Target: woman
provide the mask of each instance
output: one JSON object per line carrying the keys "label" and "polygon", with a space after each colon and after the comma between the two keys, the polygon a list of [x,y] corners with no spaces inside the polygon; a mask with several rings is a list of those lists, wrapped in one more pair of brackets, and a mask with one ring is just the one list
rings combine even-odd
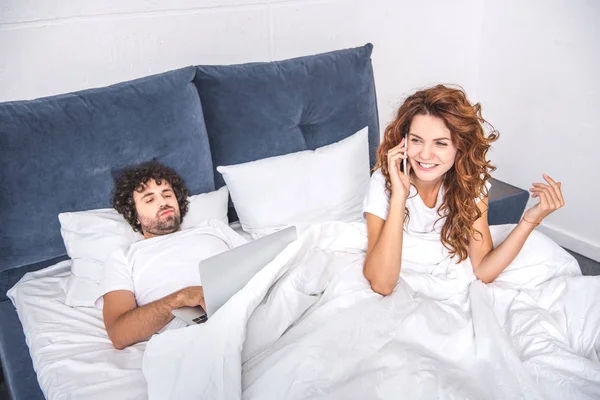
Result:
{"label": "woman", "polygon": [[[484,283],[492,282],[516,257],[529,235],[545,217],[565,204],[561,191],[561,183],[544,174],[545,183],[534,183],[530,190],[539,203],[527,210],[520,221],[508,236],[498,247],[494,249],[487,220],[488,194],[490,174],[495,168],[485,159],[491,143],[499,137],[495,129],[487,136],[482,125],[488,123],[482,118],[480,104],[471,105],[463,90],[439,85],[429,89],[420,91],[407,98],[398,111],[395,119],[386,129],[384,139],[378,151],[378,158],[365,201],[364,208],[368,231],[368,246],[364,267],[364,274],[374,291],[383,295],[391,294],[396,285],[402,266],[402,246],[404,233],[439,233],[441,241],[458,263],[469,258],[476,276]],[[401,166],[406,158],[407,171]]]}

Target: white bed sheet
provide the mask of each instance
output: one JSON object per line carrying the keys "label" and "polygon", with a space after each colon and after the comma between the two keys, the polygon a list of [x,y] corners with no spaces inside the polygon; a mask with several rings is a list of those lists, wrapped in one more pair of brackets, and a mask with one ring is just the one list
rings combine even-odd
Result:
{"label": "white bed sheet", "polygon": [[[118,400],[147,398],[147,386],[142,371],[142,357],[147,342],[139,343],[124,350],[115,350],[106,333],[103,322],[101,309],[86,307],[71,307],[66,305],[64,288],[68,281],[71,267],[71,260],[67,260],[39,271],[28,273],[7,293],[15,306],[23,327],[27,342],[41,389],[47,399],[73,399],[100,400],[111,399]],[[229,225],[233,230],[247,239],[252,240],[250,236],[242,230],[238,221]]]}
{"label": "white bed sheet", "polygon": [[254,240],[250,235],[250,234],[246,232],[242,229],[241,224],[239,221],[235,221],[237,222],[230,223],[229,226],[237,233],[243,237],[247,240],[250,241]]}
{"label": "white bed sheet", "polygon": [[140,343],[121,351],[115,350],[108,337],[104,327],[101,310],[87,307],[70,307],[64,304],[65,296],[63,288],[70,273],[71,261],[67,260],[42,270],[26,274],[7,294],[15,306],[24,329],[26,340],[41,389],[47,399],[85,399],[89,400],[122,399],[147,399],[147,385],[141,370],[142,355],[147,342]]}

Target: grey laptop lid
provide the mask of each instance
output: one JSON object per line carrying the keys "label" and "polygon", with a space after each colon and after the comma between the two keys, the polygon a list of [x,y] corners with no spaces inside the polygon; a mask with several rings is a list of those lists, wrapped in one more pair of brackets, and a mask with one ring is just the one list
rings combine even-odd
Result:
{"label": "grey laptop lid", "polygon": [[297,239],[297,231],[295,226],[287,228],[206,259],[199,263],[199,267],[206,305],[207,318],[211,316],[236,293],[244,287],[256,273],[273,260],[289,244]]}

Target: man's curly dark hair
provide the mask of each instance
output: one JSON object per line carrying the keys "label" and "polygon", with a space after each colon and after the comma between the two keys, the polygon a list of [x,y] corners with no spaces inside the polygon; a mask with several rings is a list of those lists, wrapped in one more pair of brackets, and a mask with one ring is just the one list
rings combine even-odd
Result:
{"label": "man's curly dark hair", "polygon": [[188,210],[188,191],[182,178],[172,169],[154,160],[124,170],[115,181],[114,193],[112,203],[113,207],[124,217],[136,232],[141,231],[141,226],[138,222],[138,217],[133,196],[134,191],[139,190],[151,180],[155,180],[157,184],[161,184],[163,180],[169,183],[175,194],[180,210],[180,217],[182,222]]}

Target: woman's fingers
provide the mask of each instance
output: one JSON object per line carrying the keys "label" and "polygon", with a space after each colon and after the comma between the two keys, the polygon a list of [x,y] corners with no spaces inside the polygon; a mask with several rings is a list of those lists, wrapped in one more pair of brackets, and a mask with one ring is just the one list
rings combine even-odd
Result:
{"label": "woman's fingers", "polygon": [[388,157],[392,155],[393,154],[400,152],[406,152],[407,148],[406,142],[405,139],[402,139],[400,143],[396,146],[387,151],[387,155]]}
{"label": "woman's fingers", "polygon": [[390,175],[399,173],[399,163],[400,165],[402,159],[399,156],[399,154],[395,154],[393,155],[388,157],[388,171]]}
{"label": "woman's fingers", "polygon": [[540,183],[535,183],[534,186],[542,187],[540,186],[542,186],[551,188],[553,193],[555,194],[557,199],[559,199],[559,202],[562,206],[564,202],[564,199],[562,195],[561,182],[557,182],[553,180],[549,175],[543,174],[544,179],[545,179],[548,184],[548,185]]}
{"label": "woman's fingers", "polygon": [[551,178],[545,174],[543,174],[544,179],[548,182],[548,193],[551,197],[553,202],[556,207],[556,208],[560,208],[562,206],[562,202],[559,195],[560,191],[556,182],[551,179],[553,178]]}
{"label": "woman's fingers", "polygon": [[561,202],[561,206],[564,206],[566,203],[563,196],[562,191],[562,183],[560,182],[557,183],[559,189],[559,193]]}
{"label": "woman's fingers", "polygon": [[549,195],[546,190],[542,190],[539,194],[540,194],[541,202],[541,209],[545,212],[552,210],[552,201]]}
{"label": "woman's fingers", "polygon": [[399,152],[389,153],[388,154],[388,159],[398,156],[403,159],[408,157],[403,153],[405,152],[397,151]]}
{"label": "woman's fingers", "polygon": [[397,154],[404,154],[406,151],[406,147],[402,147],[398,146],[396,147],[391,149],[387,152],[387,156],[388,158],[393,156]]}
{"label": "woman's fingers", "polygon": [[547,190],[547,194],[550,196],[555,207],[555,209],[561,208],[565,203],[562,193],[561,187],[561,183],[553,180],[552,178],[545,174],[543,174],[544,178],[549,184],[538,183],[534,183],[533,186],[541,189],[543,188]]}
{"label": "woman's fingers", "polygon": [[543,174],[544,179],[548,182],[553,191],[558,203],[560,207],[564,206],[564,199],[562,193],[561,187],[561,183],[559,182],[554,181],[551,177],[545,174]]}
{"label": "woman's fingers", "polygon": [[552,208],[553,210],[558,208],[561,207],[561,203],[558,197],[554,191],[553,188],[547,185],[543,184],[534,184],[537,190],[540,190],[544,192],[547,196],[549,200],[549,204]]}
{"label": "woman's fingers", "polygon": [[532,192],[537,193],[541,201],[540,205],[544,211],[551,210],[556,209],[555,202],[550,192],[551,189],[545,185],[541,184],[534,184],[534,188],[530,189]]}
{"label": "woman's fingers", "polygon": [[397,153],[388,157],[388,169],[395,167],[398,170],[403,159],[406,158],[402,153]]}
{"label": "woman's fingers", "polygon": [[555,181],[547,175],[543,173],[543,177],[547,183],[547,184],[537,182],[532,184],[533,187],[529,189],[532,194],[532,197],[539,199],[539,203],[528,211],[529,218],[534,218],[536,222],[541,222],[541,220],[565,204],[563,196],[562,197],[561,183]]}
{"label": "woman's fingers", "polygon": [[391,149],[391,150],[395,150],[402,149],[406,147],[406,144],[404,139],[402,139],[402,141],[396,146]]}

